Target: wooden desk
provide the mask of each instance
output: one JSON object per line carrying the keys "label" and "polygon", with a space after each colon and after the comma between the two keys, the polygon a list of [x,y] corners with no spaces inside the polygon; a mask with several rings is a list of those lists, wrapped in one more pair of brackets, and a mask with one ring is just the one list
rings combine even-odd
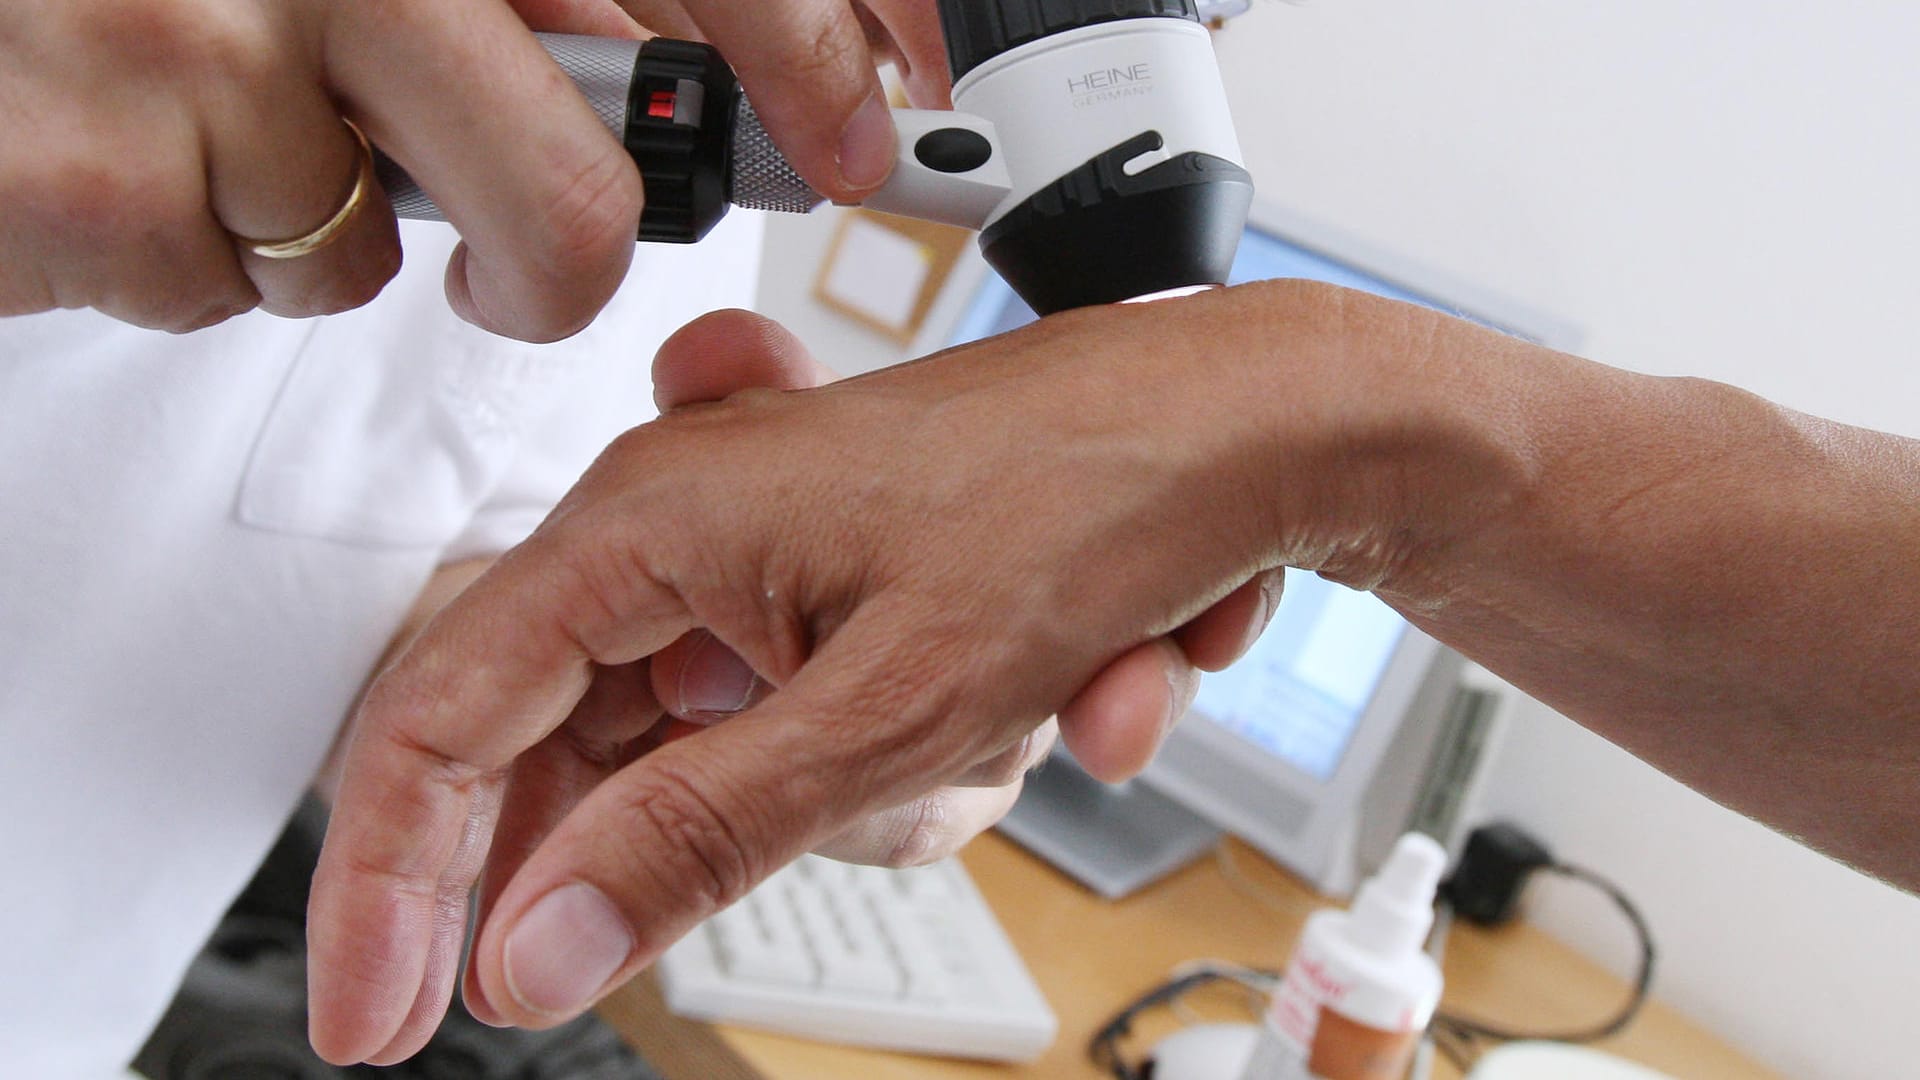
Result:
{"label": "wooden desk", "polygon": [[[1189,960],[1212,958],[1274,968],[1283,966],[1301,922],[1323,903],[1269,861],[1234,841],[1229,853],[1243,880],[1236,883],[1210,858],[1121,902],[1104,902],[993,832],[970,844],[963,859],[1059,1017],[1060,1037],[1042,1060],[1027,1066],[998,1066],[843,1048],[730,1027],[719,1028],[728,1044],[771,1080],[943,1080],[947,1078],[1099,1078],[1086,1053],[1087,1041],[1118,1009]],[[1521,925],[1492,933],[1456,924],[1446,953],[1446,1007],[1530,1028],[1591,1022],[1616,1008],[1626,991],[1621,982],[1540,931]],[[1602,1047],[1685,1080],[1777,1079],[1655,1001],[1644,1010],[1631,1028]],[[1133,1054],[1179,1024],[1166,1010],[1155,1010],[1127,1045]],[[1246,1018],[1224,990],[1197,1004],[1222,1019]],[[1458,1073],[1442,1058],[1434,1070],[1435,1080],[1457,1080]]]}

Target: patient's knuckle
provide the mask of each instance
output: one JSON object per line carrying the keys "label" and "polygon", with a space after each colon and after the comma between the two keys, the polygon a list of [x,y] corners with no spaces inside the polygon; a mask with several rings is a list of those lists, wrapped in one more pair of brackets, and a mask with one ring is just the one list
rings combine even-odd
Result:
{"label": "patient's knuckle", "polygon": [[667,853],[666,866],[674,879],[661,884],[682,896],[692,893],[706,910],[717,910],[741,898],[762,875],[756,855],[741,843],[739,834],[694,778],[671,766],[653,770],[647,783],[629,794],[624,807],[633,827],[623,831],[637,865],[646,866],[661,852]]}

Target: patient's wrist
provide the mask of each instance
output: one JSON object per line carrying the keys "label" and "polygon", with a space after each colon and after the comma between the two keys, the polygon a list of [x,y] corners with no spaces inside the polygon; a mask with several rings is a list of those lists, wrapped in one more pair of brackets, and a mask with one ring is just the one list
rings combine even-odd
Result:
{"label": "patient's wrist", "polygon": [[1236,368],[1219,376],[1222,385],[1247,387],[1240,407],[1242,456],[1227,466],[1266,496],[1260,530],[1272,547],[1270,561],[1316,570],[1341,582],[1416,603],[1447,587],[1449,562],[1464,539],[1526,497],[1538,474],[1533,423],[1542,421],[1515,404],[1527,399],[1535,380],[1552,380],[1556,354],[1414,306],[1313,282],[1276,282],[1227,291],[1218,298],[1234,310],[1217,320],[1233,345],[1220,351]]}

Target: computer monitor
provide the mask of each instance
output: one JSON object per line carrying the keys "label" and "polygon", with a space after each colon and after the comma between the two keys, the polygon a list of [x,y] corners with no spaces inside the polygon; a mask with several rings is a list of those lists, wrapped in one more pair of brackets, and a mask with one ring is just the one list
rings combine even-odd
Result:
{"label": "computer monitor", "polygon": [[[1270,627],[1249,654],[1225,672],[1204,677],[1195,703],[1141,779],[1119,787],[1100,785],[1066,759],[1051,763],[1034,775],[1002,830],[1106,895],[1122,895],[1214,846],[1220,828],[1235,833],[1330,895],[1344,895],[1408,826],[1443,832],[1477,760],[1483,760],[1493,716],[1484,689],[1460,691],[1461,661],[1376,598],[1291,569]],[[1229,282],[1308,277],[1440,309],[1552,347],[1571,348],[1576,336],[1567,325],[1407,264],[1277,208],[1256,205]],[[977,256],[964,260],[931,312],[913,355],[1004,333],[1037,317]]]}

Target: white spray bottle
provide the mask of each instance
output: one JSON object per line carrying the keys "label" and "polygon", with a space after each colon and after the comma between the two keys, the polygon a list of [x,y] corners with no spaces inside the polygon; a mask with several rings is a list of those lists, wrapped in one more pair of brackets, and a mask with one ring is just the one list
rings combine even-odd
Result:
{"label": "white spray bottle", "polygon": [[1433,919],[1432,901],[1447,859],[1440,845],[1424,835],[1410,833],[1400,838],[1385,865],[1360,888],[1351,909],[1319,911],[1308,919],[1282,983],[1272,999],[1257,1045],[1241,1080],[1399,1080],[1440,998],[1442,980],[1438,967],[1422,948]]}

